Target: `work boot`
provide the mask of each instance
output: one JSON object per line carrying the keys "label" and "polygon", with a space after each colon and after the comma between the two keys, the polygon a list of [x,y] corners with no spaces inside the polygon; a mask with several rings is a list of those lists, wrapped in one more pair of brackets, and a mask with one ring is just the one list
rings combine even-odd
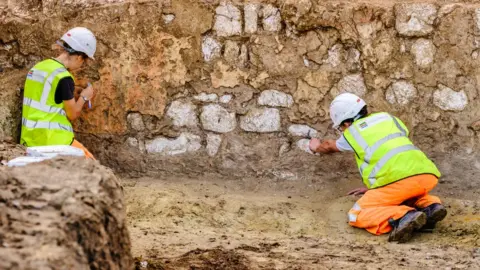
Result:
{"label": "work boot", "polygon": [[435,227],[436,223],[444,219],[447,214],[447,212],[446,208],[442,205],[438,203],[435,203],[425,208],[418,210],[424,212],[427,216],[427,223],[419,230],[422,232],[433,232],[433,231]]}
{"label": "work boot", "polygon": [[400,219],[396,221],[390,218],[389,222],[393,229],[390,233],[388,241],[397,241],[400,243],[404,243],[411,239],[413,235],[414,231],[419,229],[425,225],[427,220],[427,215],[423,212],[414,210],[407,213]]}

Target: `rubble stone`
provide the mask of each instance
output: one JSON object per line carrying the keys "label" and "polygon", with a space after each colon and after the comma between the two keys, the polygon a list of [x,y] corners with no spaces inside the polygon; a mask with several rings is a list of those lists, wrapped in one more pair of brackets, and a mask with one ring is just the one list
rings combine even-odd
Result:
{"label": "rubble stone", "polygon": [[241,11],[235,6],[229,3],[221,3],[216,9],[216,14],[215,18],[214,29],[219,37],[227,37],[231,36],[240,35],[242,32]]}
{"label": "rubble stone", "polygon": [[179,137],[175,139],[171,139],[163,137],[159,137],[153,140],[146,141],[146,149],[147,153],[154,154],[160,154],[166,156],[172,156],[191,152],[195,152],[201,149],[201,142],[202,140],[200,136],[189,133],[182,133]]}
{"label": "rubble stone", "polygon": [[303,125],[293,124],[295,125],[291,125],[288,130],[290,135],[292,136],[305,137],[316,137],[318,134],[318,132],[314,129],[307,125]]}
{"label": "rubble stone", "polygon": [[173,14],[166,14],[162,15],[162,17],[164,21],[165,24],[169,24],[172,23],[175,18],[175,15]]}
{"label": "rubble stone", "polygon": [[347,92],[355,94],[361,97],[365,95],[367,91],[367,89],[362,74],[352,74],[354,75],[349,75],[345,77],[340,80],[337,86],[339,91],[339,94]]}
{"label": "rubble stone", "polygon": [[206,130],[221,133],[225,133],[230,132],[234,130],[236,126],[236,121],[235,112],[230,112],[221,106],[216,104],[213,104],[204,106],[200,117],[203,127]]}
{"label": "rubble stone", "polygon": [[249,111],[246,116],[241,117],[241,121],[240,125],[242,129],[246,131],[263,133],[274,132],[279,131],[281,127],[281,123],[280,114],[279,110],[274,108],[266,108],[260,109],[256,108]]}
{"label": "rubble stone", "polygon": [[233,96],[231,95],[224,95],[220,97],[219,102],[225,104],[231,103],[230,102],[233,98]]}
{"label": "rubble stone", "polygon": [[207,63],[214,59],[220,57],[221,53],[222,46],[221,45],[218,41],[213,38],[209,36],[204,36],[206,37],[203,37],[202,47],[202,51],[204,59]]}
{"label": "rubble stone", "polygon": [[262,20],[263,25],[263,29],[266,31],[275,32],[280,31],[282,27],[281,22],[281,17],[280,10],[272,5],[268,4],[270,5],[266,5],[262,8],[263,22]]}
{"label": "rubble stone", "polygon": [[208,133],[207,136],[207,145],[206,147],[207,153],[210,157],[214,157],[218,152],[222,141],[222,139],[221,135],[210,133]]}
{"label": "rubble stone", "polygon": [[410,103],[417,95],[417,90],[414,85],[406,81],[402,80],[401,81],[397,81],[395,82],[387,89],[386,94],[386,98],[389,103],[394,104],[399,104],[403,106],[404,106]]}
{"label": "rubble stone", "polygon": [[343,45],[341,44],[335,44],[328,52],[328,57],[325,61],[333,67],[337,67],[338,66],[343,62],[344,58],[344,52]]}
{"label": "rubble stone", "polygon": [[416,40],[414,44],[412,45],[411,52],[414,56],[416,65],[417,65],[421,68],[426,68],[430,67],[434,60],[436,49],[432,41],[430,40],[421,38],[421,39]]}
{"label": "rubble stone", "polygon": [[167,111],[167,116],[171,118],[174,126],[179,127],[198,127],[198,121],[196,113],[196,107],[193,103],[189,102],[184,102],[177,100],[173,101]]}
{"label": "rubble stone", "polygon": [[138,139],[132,137],[128,137],[126,142],[129,147],[135,148],[139,148],[139,144]]}
{"label": "rubble stone", "polygon": [[202,102],[217,102],[218,100],[218,95],[214,93],[209,94],[205,93],[201,93],[201,94],[194,96],[194,99]]}
{"label": "rubble stone", "polygon": [[245,24],[245,33],[252,34],[256,33],[258,29],[258,18],[259,6],[258,4],[250,3],[251,4],[246,4],[244,8]]}
{"label": "rubble stone", "polygon": [[305,152],[310,154],[314,154],[310,149],[309,145],[310,141],[310,139],[302,139],[298,141],[297,142],[297,148]]}
{"label": "rubble stone", "polygon": [[468,103],[468,98],[465,91],[456,91],[443,85],[439,85],[438,90],[434,92],[433,99],[434,104],[441,109],[445,111],[463,111],[467,107]]}
{"label": "rubble stone", "polygon": [[290,107],[294,104],[293,98],[291,95],[275,90],[266,90],[262,92],[257,101],[259,105],[269,106],[276,107]]}
{"label": "rubble stone", "polygon": [[437,9],[434,4],[426,3],[406,3],[402,4],[395,5],[396,23],[396,28],[399,34],[404,36],[413,37],[418,37],[425,36],[433,32],[433,24],[437,14]]}
{"label": "rubble stone", "polygon": [[142,115],[139,113],[129,113],[127,117],[127,122],[129,123],[130,127],[136,131],[143,131],[145,128]]}

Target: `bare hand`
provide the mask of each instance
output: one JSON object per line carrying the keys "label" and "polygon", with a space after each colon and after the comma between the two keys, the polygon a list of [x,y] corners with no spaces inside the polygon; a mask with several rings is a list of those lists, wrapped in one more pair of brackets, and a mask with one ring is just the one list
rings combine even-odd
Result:
{"label": "bare hand", "polygon": [[312,138],[309,143],[309,147],[312,152],[316,153],[318,151],[316,151],[321,144],[321,141],[320,140],[316,138]]}
{"label": "bare hand", "polygon": [[94,94],[94,90],[92,85],[88,85],[90,86],[86,86],[88,87],[86,88],[81,92],[81,96],[82,96],[88,99],[89,100],[93,98]]}
{"label": "bare hand", "polygon": [[365,194],[368,190],[368,188],[367,188],[361,187],[363,188],[358,188],[351,191],[346,195],[354,195],[356,196]]}

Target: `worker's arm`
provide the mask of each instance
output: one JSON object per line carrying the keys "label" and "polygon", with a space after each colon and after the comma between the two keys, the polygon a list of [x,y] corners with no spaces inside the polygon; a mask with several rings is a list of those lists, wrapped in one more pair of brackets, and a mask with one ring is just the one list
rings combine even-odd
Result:
{"label": "worker's arm", "polygon": [[84,89],[81,93],[79,98],[76,101],[75,98],[71,98],[73,99],[63,101],[67,117],[70,121],[74,121],[75,120],[81,115],[82,109],[85,104],[85,102],[82,96],[90,100],[93,96],[94,95],[94,91],[92,86],[88,86],[88,87]]}
{"label": "worker's arm", "polygon": [[334,140],[326,140],[322,142],[318,139],[314,138],[310,140],[309,146],[311,151],[315,153],[329,154],[330,153],[340,152],[336,145],[336,141]]}
{"label": "worker's arm", "polygon": [[75,98],[74,98],[70,100],[63,101],[68,120],[69,119],[72,122],[78,118],[81,114],[82,109],[85,103],[85,101],[80,97],[75,102]]}

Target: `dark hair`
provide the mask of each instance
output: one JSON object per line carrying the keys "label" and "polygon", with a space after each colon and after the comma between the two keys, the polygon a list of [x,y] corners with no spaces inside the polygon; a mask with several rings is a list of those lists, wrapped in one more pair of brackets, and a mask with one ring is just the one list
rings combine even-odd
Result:
{"label": "dark hair", "polygon": [[355,118],[358,119],[357,120],[365,117],[369,114],[368,113],[367,105],[365,105],[360,111],[357,115],[357,116],[353,118],[350,118],[345,120],[341,122],[340,126],[345,125],[343,124],[348,123],[352,124],[355,120]]}
{"label": "dark hair", "polygon": [[69,55],[80,55],[85,60],[89,58],[85,53],[74,50],[72,47],[65,42],[63,41],[61,41],[61,44],[58,44],[62,46]]}

